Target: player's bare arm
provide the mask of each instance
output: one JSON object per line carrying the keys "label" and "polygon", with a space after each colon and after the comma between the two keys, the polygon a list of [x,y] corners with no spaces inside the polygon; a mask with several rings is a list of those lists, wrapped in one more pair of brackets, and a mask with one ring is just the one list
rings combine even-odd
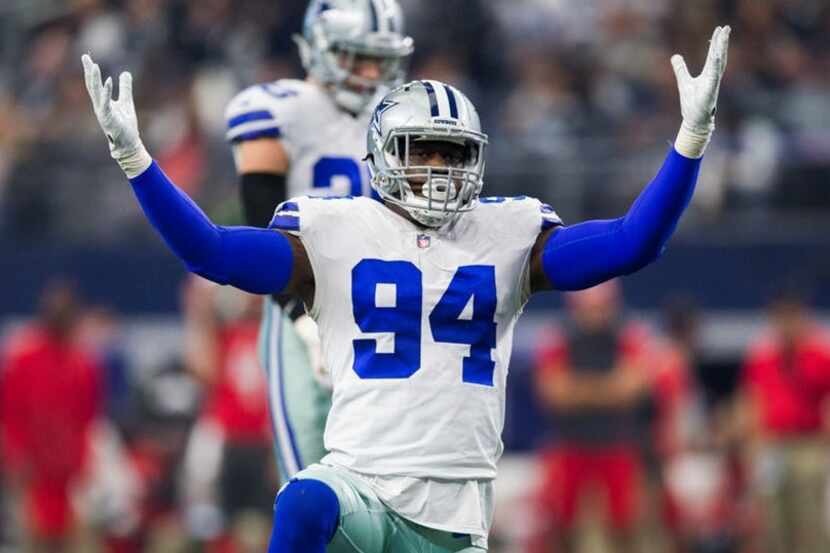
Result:
{"label": "player's bare arm", "polygon": [[295,236],[288,234],[284,234],[291,245],[292,251],[293,269],[291,278],[288,284],[282,293],[298,297],[302,300],[305,305],[310,307],[313,301],[315,282],[312,268],[307,251],[300,239]]}
{"label": "player's bare arm", "polygon": [[306,251],[299,239],[280,231],[246,227],[223,227],[213,224],[193,202],[167,178],[146,150],[140,138],[132,93],[132,76],[126,71],[119,76],[119,99],[112,98],[112,77],[103,82],[100,69],[87,54],[82,57],[86,84],[97,119],[108,140],[111,154],[130,180],[135,193],[147,216],[172,250],[183,260],[190,271],[220,284],[229,284],[248,292],[262,294],[291,293],[307,299],[313,296],[314,278]]}
{"label": "player's bare arm", "polygon": [[259,173],[279,175],[285,175],[289,167],[289,158],[281,140],[274,138],[261,138],[254,140],[247,140],[233,145],[234,160],[236,165],[237,173],[241,175]]}
{"label": "player's bare arm", "polygon": [[691,77],[682,56],[674,55],[671,61],[677,79],[683,120],[672,150],[657,175],[636,200],[626,215],[618,219],[584,222],[573,226],[554,228],[541,233],[532,251],[530,271],[531,288],[533,292],[551,289],[574,290],[590,287],[613,277],[632,273],[657,259],[662,253],[693,193],[701,160],[715,127],[714,118],[720,83],[726,67],[730,26],[716,28],[712,36],[705,65],[699,76]]}

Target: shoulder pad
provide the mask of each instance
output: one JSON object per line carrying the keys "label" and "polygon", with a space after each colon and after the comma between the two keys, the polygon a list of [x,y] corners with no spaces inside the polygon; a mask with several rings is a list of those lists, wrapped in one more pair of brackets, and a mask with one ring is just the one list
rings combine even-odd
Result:
{"label": "shoulder pad", "polygon": [[284,79],[268,83],[258,84],[245,89],[234,97],[227,106],[225,114],[227,126],[226,139],[230,142],[237,142],[265,137],[280,138],[284,132],[304,110],[306,105],[322,92],[315,85],[299,80]]}
{"label": "shoulder pad", "polygon": [[367,198],[348,196],[335,197],[311,196],[305,196],[290,199],[278,205],[268,228],[278,230],[297,233],[301,230],[301,225],[306,228],[312,218],[322,219],[329,226],[341,214],[353,212],[354,206],[363,206],[362,202]]}
{"label": "shoulder pad", "polygon": [[479,201],[483,206],[491,205],[511,212],[517,217],[527,217],[538,218],[540,227],[539,230],[544,231],[554,227],[563,225],[562,220],[551,206],[542,202],[535,198],[527,196],[504,197],[500,196],[494,196],[492,197],[482,197]]}
{"label": "shoulder pad", "polygon": [[300,229],[300,208],[298,199],[294,198],[279,204],[275,210],[274,216],[268,226],[268,229],[288,231],[289,232],[298,232]]}

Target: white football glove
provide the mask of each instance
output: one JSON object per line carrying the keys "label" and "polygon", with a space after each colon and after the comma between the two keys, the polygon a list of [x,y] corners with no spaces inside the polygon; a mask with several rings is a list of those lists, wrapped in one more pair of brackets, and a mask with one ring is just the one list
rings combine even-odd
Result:
{"label": "white football glove", "polygon": [[675,54],[671,60],[678,84],[683,121],[675,143],[675,148],[681,155],[691,158],[701,158],[715,128],[714,118],[719,88],[727,63],[728,43],[731,30],[729,26],[719,27],[713,32],[705,65],[699,76],[692,78],[682,56]]}
{"label": "white football glove", "polygon": [[148,168],[153,161],[140,140],[132,92],[132,75],[128,72],[122,72],[119,78],[119,100],[113,100],[112,95],[113,80],[110,76],[103,84],[100,67],[87,55],[82,55],[86,86],[98,121],[108,140],[111,155],[129,178],[137,177]]}

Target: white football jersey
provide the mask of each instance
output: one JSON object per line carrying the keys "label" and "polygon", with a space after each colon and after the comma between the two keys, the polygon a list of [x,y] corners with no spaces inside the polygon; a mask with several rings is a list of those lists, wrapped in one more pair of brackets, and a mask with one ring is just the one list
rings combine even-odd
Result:
{"label": "white football jersey", "polygon": [[317,84],[299,80],[284,79],[270,83],[255,85],[241,92],[230,102],[226,110],[227,130],[226,138],[233,143],[264,137],[280,138],[289,158],[289,170],[287,176],[287,196],[337,196],[369,194],[368,171],[362,161],[366,153],[366,131],[371,113],[370,109],[356,117],[338,107],[327,92]]}
{"label": "white football jersey", "polygon": [[476,209],[461,216],[454,226],[438,230],[420,228],[379,202],[368,198],[299,198],[279,205],[270,227],[298,234],[308,252],[316,283],[311,314],[320,326],[324,361],[332,374],[334,393],[325,432],[326,457],[321,462],[345,467],[363,475],[384,502],[402,516],[426,527],[472,535],[474,544],[485,548],[494,507],[492,482],[502,449],[507,372],[513,340],[513,328],[530,292],[528,262],[539,232],[562,223],[552,208],[532,198],[484,198]]}
{"label": "white football jersey", "polygon": [[[381,203],[368,198],[341,199],[299,198],[280,205],[270,227],[297,233],[307,249],[316,283],[311,314],[319,324],[325,364],[330,368],[334,385],[333,402],[325,432],[327,455],[323,461],[379,478],[377,485],[389,485],[384,476],[453,481],[492,480],[503,448],[501,438],[505,408],[505,389],[514,325],[529,295],[529,259],[540,231],[562,223],[552,209],[533,198],[484,198],[476,209],[461,216],[455,225],[438,230],[419,228]],[[406,513],[407,507],[391,493],[385,499],[403,515],[430,527],[443,527],[432,515]],[[474,532],[476,526],[489,526],[489,512],[468,524],[449,525],[449,530]],[[447,509],[446,502],[420,502],[434,509]],[[405,485],[404,479],[392,484]]]}

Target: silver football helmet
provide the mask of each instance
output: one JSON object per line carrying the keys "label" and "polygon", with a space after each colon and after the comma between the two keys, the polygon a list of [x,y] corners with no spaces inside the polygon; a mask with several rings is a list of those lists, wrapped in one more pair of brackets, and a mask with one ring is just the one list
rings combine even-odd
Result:
{"label": "silver football helmet", "polygon": [[[460,214],[476,207],[483,184],[487,135],[482,132],[479,116],[471,101],[455,88],[437,81],[412,81],[397,88],[384,97],[376,107],[368,130],[367,159],[373,187],[384,201],[401,207],[414,219],[425,226],[440,227],[454,219]],[[449,142],[463,147],[463,153],[456,162],[443,167],[420,164],[410,153],[416,142]],[[413,189],[412,183],[424,184]]]}
{"label": "silver football helmet", "polygon": [[[330,88],[338,105],[353,113],[358,113],[367,107],[381,87],[392,88],[402,83],[406,72],[406,63],[414,48],[412,38],[404,34],[403,14],[397,0],[311,0],[306,12],[303,35],[293,37],[299,47],[301,60],[305,69],[314,79]],[[362,57],[378,64],[378,79],[370,79],[356,75],[355,70]]]}

